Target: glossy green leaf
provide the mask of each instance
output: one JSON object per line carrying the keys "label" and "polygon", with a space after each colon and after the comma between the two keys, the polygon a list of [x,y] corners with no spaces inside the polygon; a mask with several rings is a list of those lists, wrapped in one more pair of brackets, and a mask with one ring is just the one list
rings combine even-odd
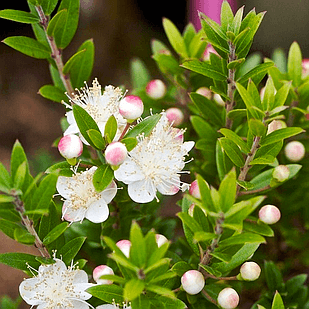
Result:
{"label": "glossy green leaf", "polygon": [[10,193],[12,185],[11,177],[10,176],[8,172],[2,163],[0,161],[0,191],[7,193]]}
{"label": "glossy green leaf", "polygon": [[100,166],[99,166],[95,172],[93,176],[93,185],[97,192],[101,192],[107,188],[111,183],[114,177],[114,173],[110,166],[108,164],[104,164]]}
{"label": "glossy green leaf", "polygon": [[235,169],[232,169],[225,177],[222,181],[219,188],[220,202],[222,212],[226,212],[231,208],[235,201],[236,193],[236,173]]}
{"label": "glossy green leaf", "polygon": [[144,63],[141,59],[137,58],[135,58],[131,60],[130,65],[130,74],[131,78],[132,86],[134,89],[139,88],[145,88],[147,84],[151,79],[151,77]]}
{"label": "glossy green leaf", "polygon": [[14,189],[18,189],[22,190],[23,185],[25,180],[27,169],[28,168],[27,163],[25,160],[24,162],[20,164],[16,171],[13,181],[13,183]]}
{"label": "glossy green leaf", "polygon": [[271,309],[285,309],[285,307],[282,299],[281,296],[277,290],[276,292],[273,300]]}
{"label": "glossy green leaf", "polygon": [[177,215],[186,226],[194,233],[201,231],[203,231],[202,227],[200,226],[198,222],[187,213],[183,212],[179,213]]}
{"label": "glossy green leaf", "polygon": [[299,134],[305,131],[301,128],[297,127],[287,127],[289,128],[284,128],[276,130],[267,135],[261,140],[260,145],[263,146],[278,142],[282,140]]}
{"label": "glossy green leaf", "polygon": [[207,182],[199,175],[197,175],[197,179],[199,188],[201,194],[202,204],[203,209],[208,213],[211,212],[216,212],[220,209],[217,209],[213,202],[211,198],[210,188]]}
{"label": "glossy green leaf", "polygon": [[153,58],[157,63],[159,68],[162,73],[167,74],[177,75],[182,74],[184,70],[180,67],[178,62],[171,54],[157,53],[152,56]]}
{"label": "glossy green leaf", "polygon": [[14,239],[14,233],[15,229],[17,229],[21,228],[20,225],[14,222],[8,221],[10,220],[0,219],[0,229],[4,234],[13,239]]}
{"label": "glossy green leaf", "polygon": [[254,220],[251,218],[250,217],[250,221],[244,221],[243,224],[243,229],[248,232],[251,232],[259,234],[263,236],[269,237],[273,237],[274,236],[274,232],[269,225],[266,224],[260,221]]}
{"label": "glossy green leaf", "polygon": [[146,245],[144,237],[142,233],[141,229],[138,224],[134,221],[131,226],[130,235],[131,246],[130,249],[130,259],[133,263],[134,264],[140,268],[144,267],[146,263]]}
{"label": "glossy green leaf", "polygon": [[220,143],[220,141],[218,138],[216,145],[216,165],[220,181],[222,181],[222,180],[228,172],[232,169],[233,165],[232,161],[229,158]]}
{"label": "glossy green leaf", "polygon": [[45,45],[39,42],[32,38],[23,36],[12,36],[7,38],[2,41],[2,42],[16,50],[24,54],[34,58],[41,59],[46,59],[50,58],[51,53],[49,48]]}
{"label": "glossy green leaf", "polygon": [[105,146],[105,142],[102,136],[102,134],[101,132],[94,129],[90,129],[86,131],[90,140],[92,141],[92,143],[95,147],[96,148],[100,150],[104,149],[106,145]]}
{"label": "glossy green leaf", "polygon": [[25,228],[18,228],[14,230],[14,239],[20,243],[28,245],[33,245],[35,240],[35,237],[28,232]]}
{"label": "glossy green leaf", "polygon": [[65,232],[68,227],[69,223],[67,222],[63,222],[53,228],[48,234],[44,237],[43,242],[44,245],[48,245],[54,241],[61,235]]}
{"label": "glossy green leaf", "polygon": [[271,110],[278,107],[283,106],[287,99],[291,86],[291,82],[287,83],[285,83],[277,92],[275,96],[274,104],[272,105],[271,106]]}
{"label": "glossy green leaf", "polygon": [[63,90],[53,85],[43,85],[39,90],[39,94],[43,97],[52,101],[61,103],[63,101],[67,100],[67,96],[65,95]]}
{"label": "glossy green leaf", "polygon": [[58,0],[40,0],[41,4],[42,7],[44,12],[46,15],[50,15],[54,10],[56,7],[58,3]]}
{"label": "glossy green leaf", "polygon": [[76,237],[69,241],[61,248],[57,251],[57,255],[58,257],[62,257],[62,261],[67,265],[70,265],[72,261],[75,257],[81,248],[84,243],[86,239],[86,237]]}
{"label": "glossy green leaf", "polygon": [[235,235],[224,240],[220,241],[219,246],[220,248],[225,247],[237,245],[241,245],[247,243],[266,243],[265,238],[255,233],[251,233],[245,232],[244,233]]}
{"label": "glossy green leaf", "polygon": [[56,15],[52,18],[48,24],[47,30],[47,35],[54,38],[57,46],[58,48],[62,48],[61,41],[64,34],[65,29],[65,25],[67,21],[68,17],[68,13],[67,9],[63,9],[63,10],[58,11]]}
{"label": "glossy green leaf", "polygon": [[17,10],[10,9],[0,10],[0,18],[6,19],[22,23],[32,24],[37,23],[40,21],[38,17],[28,12]]}
{"label": "glossy green leaf", "polygon": [[260,137],[264,135],[266,131],[266,128],[262,121],[261,121],[257,119],[250,119],[248,123],[250,130],[253,135],[253,136],[257,136]]}
{"label": "glossy green leaf", "polygon": [[124,299],[132,301],[133,300],[136,298],[143,292],[145,285],[144,281],[138,279],[136,278],[132,279],[125,284],[123,293]]}
{"label": "glossy green leaf", "polygon": [[136,138],[134,137],[126,137],[128,138],[121,139],[121,143],[123,143],[126,147],[128,152],[129,152],[134,149],[138,142]]}
{"label": "glossy green leaf", "polygon": [[243,16],[244,9],[244,5],[237,10],[237,11],[235,15],[232,23],[230,28],[235,35],[236,37],[238,34],[240,29]]}
{"label": "glossy green leaf", "polygon": [[240,150],[236,144],[231,140],[227,138],[220,138],[219,141],[221,146],[224,150],[227,155],[234,164],[238,167],[243,167],[245,162],[244,158]]}
{"label": "glossy green leaf", "polygon": [[4,254],[0,254],[0,263],[7,265],[11,267],[19,269],[24,271],[28,271],[28,265],[30,265],[37,270],[40,265],[41,264],[37,261],[35,256],[33,255],[28,254],[24,253],[2,253]]}
{"label": "glossy green leaf", "polygon": [[191,266],[186,262],[184,261],[180,261],[176,263],[172,266],[172,271],[176,273],[180,278],[186,271],[191,270]]}
{"label": "glossy green leaf", "polygon": [[298,87],[300,85],[302,74],[302,56],[300,48],[297,42],[293,42],[289,50],[287,67],[288,71],[288,78],[293,81],[292,82],[294,87]]}
{"label": "glossy green leaf", "polygon": [[189,57],[188,56],[186,48],[183,37],[182,38],[181,34],[174,24],[168,19],[167,18],[163,18],[163,27],[170,43],[176,52],[181,56],[185,58]]}
{"label": "glossy green leaf", "polygon": [[105,127],[104,132],[104,136],[108,141],[109,139],[109,143],[113,141],[115,136],[117,132],[118,125],[116,119],[112,114],[107,121]]}
{"label": "glossy green leaf", "polygon": [[228,27],[228,25],[232,23],[234,18],[234,15],[232,10],[228,2],[229,1],[224,0],[222,3],[221,10],[220,18],[221,22],[221,27],[223,31],[226,31]]}
{"label": "glossy green leaf", "polygon": [[96,285],[87,289],[86,291],[92,295],[110,304],[114,302],[117,303],[121,303],[124,301],[123,294],[123,288],[119,286],[112,284],[114,285]]}
{"label": "glossy green leaf", "polygon": [[82,54],[86,52],[86,49],[82,49],[78,51],[65,63],[65,64],[62,71],[63,73],[63,74],[67,75],[70,71],[72,67],[80,66],[79,65],[84,55]]}
{"label": "glossy green leaf", "polygon": [[[77,60],[70,64],[70,77],[72,85],[75,88],[80,88],[84,86],[84,82],[88,80],[90,77],[92,72],[94,61],[94,55],[95,49],[94,44],[92,39],[89,39],[82,43],[82,45],[78,48],[77,52],[79,55]],[[78,52],[84,51],[81,53]]]}
{"label": "glossy green leaf", "polygon": [[226,137],[234,141],[234,143],[236,143],[244,153],[249,153],[250,151],[250,149],[246,142],[239,136],[233,131],[225,128],[221,128],[223,129],[220,129],[220,133],[221,133]]}

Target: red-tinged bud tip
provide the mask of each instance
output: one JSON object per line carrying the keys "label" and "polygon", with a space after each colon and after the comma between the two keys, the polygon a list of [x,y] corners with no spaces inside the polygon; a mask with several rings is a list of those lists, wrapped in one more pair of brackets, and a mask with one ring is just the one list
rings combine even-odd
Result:
{"label": "red-tinged bud tip", "polygon": [[182,287],[188,294],[193,295],[197,294],[204,288],[205,282],[204,275],[203,277],[202,273],[196,270],[190,270],[186,272],[185,272],[181,278]]}
{"label": "red-tinged bud tip", "polygon": [[68,134],[61,138],[58,144],[58,149],[60,153],[64,158],[68,159],[72,159],[77,157],[81,155],[83,151],[83,145],[80,139],[77,135],[72,134]]}
{"label": "red-tinged bud tip", "polygon": [[129,258],[131,243],[129,240],[121,240],[117,242],[116,245],[122,252],[127,258]]}
{"label": "red-tinged bud tip", "polygon": [[267,224],[274,224],[278,222],[280,220],[281,216],[280,210],[275,206],[271,205],[266,205],[262,207],[259,212],[259,219],[263,222]]}
{"label": "red-tinged bud tip", "polygon": [[99,265],[101,266],[97,266],[93,271],[93,279],[98,283],[96,284],[105,285],[109,285],[113,283],[113,281],[104,279],[100,279],[101,276],[106,275],[114,275],[114,273],[112,269],[109,266],[105,265]]}
{"label": "red-tinged bud tip", "polygon": [[184,119],[184,115],[182,111],[180,109],[176,108],[173,107],[166,110],[166,115],[168,120],[172,125],[176,127],[182,124],[182,123]]}
{"label": "red-tinged bud tip", "polygon": [[126,119],[130,122],[132,122],[137,119],[141,116],[144,110],[144,106],[142,100],[137,96],[131,95],[125,97],[120,101],[119,106],[119,113]]}
{"label": "red-tinged bud tip", "polygon": [[157,245],[159,246],[157,247],[160,247],[164,244],[168,242],[168,240],[164,235],[160,234],[156,234],[155,236]]}
{"label": "red-tinged bud tip", "polygon": [[147,84],[146,88],[146,92],[148,96],[155,100],[160,99],[164,97],[166,93],[166,87],[164,83],[159,79],[154,79],[156,80],[152,80]]}
{"label": "red-tinged bud tip", "polygon": [[217,300],[219,305],[224,309],[233,309],[237,307],[239,303],[239,296],[235,290],[231,288],[224,288],[218,295],[218,296]]}
{"label": "red-tinged bud tip", "polygon": [[201,199],[200,189],[199,188],[197,180],[194,180],[191,184],[189,190],[189,194],[193,196],[194,198]]}
{"label": "red-tinged bud tip", "polygon": [[127,149],[125,145],[120,142],[113,142],[107,146],[105,152],[105,158],[107,163],[113,166],[118,166],[122,164],[126,158],[127,156]]}

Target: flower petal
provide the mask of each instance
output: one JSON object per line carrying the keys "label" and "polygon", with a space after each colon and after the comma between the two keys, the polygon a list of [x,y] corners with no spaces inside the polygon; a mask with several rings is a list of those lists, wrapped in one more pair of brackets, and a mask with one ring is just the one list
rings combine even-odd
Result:
{"label": "flower petal", "polygon": [[194,147],[195,143],[194,141],[187,141],[189,142],[184,142],[182,147],[184,148],[186,152],[188,152]]}
{"label": "flower petal", "polygon": [[89,305],[85,302],[80,301],[76,300],[71,300],[71,302],[73,306],[72,308],[75,309],[89,309]]}
{"label": "flower petal", "polygon": [[76,271],[75,269],[75,275],[73,280],[73,284],[78,283],[88,283],[88,277],[87,273],[83,270],[81,270],[77,269]]}
{"label": "flower petal", "polygon": [[125,184],[129,184],[129,183],[141,180],[145,177],[144,176],[136,164],[132,159],[133,158],[128,157],[120,166],[114,173],[115,178],[119,181],[121,181],[125,183]]}
{"label": "flower petal", "polygon": [[179,175],[177,175],[171,180],[163,181],[159,184],[157,185],[157,189],[161,194],[166,195],[172,195],[176,194],[179,190],[180,186],[180,179]]}
{"label": "flower petal", "polygon": [[70,197],[73,192],[73,190],[75,187],[76,180],[75,180],[71,177],[59,176],[57,182],[56,187],[59,194],[66,199],[69,199]]}
{"label": "flower petal", "polygon": [[87,289],[95,285],[96,284],[90,283],[76,283],[74,286],[74,291],[78,296],[79,298],[83,300],[87,300],[91,298],[92,296],[91,294],[86,292]]}
{"label": "flower petal", "polygon": [[111,202],[115,196],[117,192],[117,186],[115,182],[113,180],[110,185],[100,194],[103,199],[104,199],[107,204]]}
{"label": "flower petal", "polygon": [[39,282],[38,278],[35,277],[33,278],[26,279],[21,282],[19,286],[19,292],[24,301],[28,304],[33,306],[34,305],[38,305],[44,303],[39,299],[37,297],[37,290],[35,286],[39,283]]}
{"label": "flower petal", "polygon": [[85,214],[87,210],[88,209],[83,208],[83,207],[76,209],[75,210],[72,206],[72,202],[70,200],[66,200],[63,205],[63,219],[70,222],[76,222],[81,221],[85,218]]}
{"label": "flower petal", "polygon": [[85,217],[89,220],[94,223],[99,223],[103,222],[108,219],[109,213],[109,209],[106,203],[103,199],[101,199],[92,203],[89,207],[85,214]]}
{"label": "flower petal", "polygon": [[131,199],[136,202],[139,203],[146,203],[152,201],[155,197],[156,193],[156,189],[153,184],[150,180],[140,180],[142,181],[138,181],[128,184],[128,193]]}

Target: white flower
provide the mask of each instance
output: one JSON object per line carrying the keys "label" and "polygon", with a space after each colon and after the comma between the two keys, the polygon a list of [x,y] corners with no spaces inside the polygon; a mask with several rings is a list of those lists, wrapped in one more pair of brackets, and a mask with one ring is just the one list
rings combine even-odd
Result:
{"label": "white flower", "polygon": [[97,168],[95,166],[83,172],[76,173],[71,177],[59,176],[56,187],[60,195],[65,199],[62,211],[62,218],[70,222],[82,221],[85,218],[95,223],[100,223],[104,221],[108,218],[109,212],[108,203],[110,203],[115,196],[117,191],[116,185],[114,181],[104,190],[101,192],[97,192],[94,187],[92,181],[93,175]]}
{"label": "white flower", "polygon": [[123,182],[128,185],[128,193],[131,199],[138,203],[146,203],[152,201],[156,196],[157,191],[164,195],[173,195],[178,192],[180,188],[184,190],[188,188],[188,185],[181,182],[179,174],[185,165],[184,158],[194,145],[193,141],[187,142],[183,142],[183,135],[184,131],[176,128],[171,127],[166,116],[166,113],[162,112],[162,116],[150,135],[146,137],[142,136],[138,136],[139,141],[137,145],[128,155],[126,159],[120,167],[114,173],[116,179]]}
{"label": "white flower", "polygon": [[114,304],[109,304],[101,305],[95,308],[98,309],[120,309],[118,308],[127,309],[131,309],[131,306],[129,306],[125,303],[122,304],[122,306],[121,308],[119,304],[112,303]]}
{"label": "white flower", "polygon": [[37,275],[32,278],[26,279],[20,283],[19,290],[20,294],[24,301],[33,307],[38,305],[37,309],[60,309],[64,308],[77,309],[89,309],[89,304],[85,301],[91,298],[91,294],[84,291],[94,285],[88,282],[88,276],[85,271],[77,269],[73,265],[67,268],[64,262],[60,259],[54,258],[55,262],[54,264],[42,265],[39,267]]}
{"label": "white flower", "polygon": [[[76,104],[83,108],[93,118],[97,124],[102,134],[104,134],[105,124],[112,114],[117,119],[118,128],[115,138],[117,141],[121,134],[127,123],[127,121],[120,115],[119,110],[119,103],[123,96],[123,94],[120,88],[116,88],[110,85],[111,86],[106,86],[102,95],[101,86],[95,78],[91,87],[86,87],[77,92],[79,93],[69,98],[71,103]],[[88,144],[85,140],[81,135],[72,111],[66,112],[67,119],[69,126],[63,135],[74,134],[79,133],[82,141],[88,145]],[[68,104],[64,103],[68,108],[73,108]]]}

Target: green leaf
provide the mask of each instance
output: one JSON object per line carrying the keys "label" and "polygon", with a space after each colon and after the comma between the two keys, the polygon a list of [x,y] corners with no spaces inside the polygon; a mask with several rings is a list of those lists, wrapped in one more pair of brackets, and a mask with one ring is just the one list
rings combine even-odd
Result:
{"label": "green leaf", "polygon": [[285,285],[288,296],[290,298],[302,287],[307,279],[308,275],[306,274],[301,274],[294,277],[293,277],[287,281],[286,281]]}
{"label": "green leaf", "polygon": [[121,303],[124,301],[123,294],[124,291],[122,287],[112,284],[114,285],[96,285],[87,289],[86,291],[92,295],[106,302],[111,304],[114,300],[115,303]]}
{"label": "green leaf", "polygon": [[223,135],[231,140],[238,145],[243,152],[247,154],[248,153],[250,152],[250,149],[246,142],[239,136],[233,131],[225,128],[221,128],[219,132],[223,134]]}
{"label": "green leaf", "polygon": [[156,61],[161,72],[165,74],[179,75],[183,73],[184,70],[180,67],[178,61],[170,54],[157,53],[152,56],[155,61]]}
{"label": "green leaf", "polygon": [[146,291],[147,290],[160,295],[171,298],[175,298],[174,292],[169,289],[161,286],[150,284],[149,283],[146,287]]}
{"label": "green leaf", "polygon": [[197,233],[198,232],[203,231],[202,227],[200,226],[198,222],[187,213],[183,212],[179,212],[181,213],[177,213],[177,215],[181,220],[193,233]]}
{"label": "green leaf", "polygon": [[58,11],[56,15],[52,18],[48,24],[47,30],[47,35],[51,37],[54,37],[57,47],[62,48],[61,43],[62,38],[64,34],[65,29],[65,25],[67,21],[68,17],[68,13],[67,9],[63,9],[63,10]]}
{"label": "green leaf", "polygon": [[35,191],[32,200],[31,204],[31,208],[28,210],[33,209],[47,209],[54,193],[56,188],[56,184],[58,177],[58,175],[51,173],[46,176],[41,182],[39,186]]}
{"label": "green leaf", "polygon": [[136,138],[134,137],[130,137],[122,139],[121,138],[121,143],[123,143],[126,147],[128,152],[129,152],[134,149],[137,144],[138,143]]}
{"label": "green leaf", "polygon": [[274,104],[272,105],[271,106],[270,110],[272,110],[277,107],[282,106],[283,106],[287,99],[291,86],[291,82],[287,83],[285,83],[277,92],[275,96]]}
{"label": "green leaf", "polygon": [[65,64],[62,71],[64,73],[62,74],[68,75],[66,74],[70,73],[72,67],[76,66],[80,66],[79,65],[83,57],[83,53],[87,52],[86,51],[86,49],[82,49],[78,51],[65,63]]}
{"label": "green leaf", "polygon": [[227,80],[227,76],[221,71],[216,67],[215,67],[208,62],[204,62],[197,60],[188,60],[184,62],[183,62],[181,66],[192,71],[211,78],[218,81],[225,81]]}
{"label": "green leaf", "polygon": [[293,42],[289,50],[288,59],[287,70],[288,68],[288,78],[293,81],[292,82],[294,87],[298,87],[299,86],[301,82],[302,70],[302,56],[300,48],[297,42]]}
{"label": "green leaf", "polygon": [[12,196],[0,194],[0,203],[4,203],[13,202],[15,198]]}
{"label": "green leaf", "polygon": [[269,261],[265,261],[264,264],[264,273],[267,285],[269,289],[272,293],[276,291],[281,289],[283,285],[283,281],[282,274],[274,263],[275,262]]}
{"label": "green leaf", "polygon": [[245,62],[245,58],[239,58],[241,59],[237,59],[228,63],[227,68],[230,69],[235,69],[239,67],[239,66]]}
{"label": "green leaf", "polygon": [[237,245],[241,245],[247,243],[266,243],[265,238],[255,233],[243,232],[245,233],[235,235],[225,239],[219,242],[219,246],[220,248],[225,247],[233,246]]}
{"label": "green leaf", "polygon": [[29,233],[26,229],[22,228],[18,228],[14,230],[14,239],[20,243],[28,245],[33,245],[35,240],[35,237]]}
{"label": "green leaf", "polygon": [[7,265],[11,267],[19,269],[24,271],[28,271],[28,265],[29,265],[36,269],[40,266],[40,263],[36,260],[36,256],[24,253],[2,253],[4,254],[0,254],[0,263]]}
{"label": "green leaf", "polygon": [[15,229],[18,229],[22,227],[16,223],[12,222],[8,220],[2,219],[0,219],[0,229],[4,234],[13,239],[15,239],[14,237],[14,233]]}
{"label": "green leaf", "polygon": [[114,177],[114,173],[110,166],[108,164],[104,164],[100,166],[99,166],[97,170],[95,172],[93,176],[93,184],[97,192],[101,192],[107,188],[110,184],[112,181]]}
{"label": "green leaf", "polygon": [[41,59],[46,59],[50,58],[51,53],[49,48],[45,45],[39,42],[32,38],[23,36],[12,36],[3,40],[2,42],[16,50],[24,54],[34,58]]}
{"label": "green leaf", "polygon": [[134,138],[143,133],[144,133],[145,136],[151,135],[150,134],[160,119],[161,118],[161,114],[156,114],[146,118],[135,126],[134,127],[133,129],[128,131],[124,137],[125,138],[130,138],[134,137]]}
{"label": "green leaf", "polygon": [[224,150],[227,155],[234,164],[238,167],[243,167],[245,162],[244,157],[243,157],[241,152],[237,145],[231,140],[227,138],[221,138],[220,137],[219,142],[221,146]]}
{"label": "green leaf", "polygon": [[57,256],[62,257],[62,261],[67,265],[71,265],[70,264],[81,248],[86,239],[86,237],[77,237],[69,241],[61,248],[57,251]]}
{"label": "green leaf", "polygon": [[241,25],[243,15],[244,7],[243,5],[242,7],[238,9],[236,13],[230,28],[231,28],[236,37],[238,35]]}
{"label": "green leaf", "polygon": [[303,132],[305,132],[302,128],[296,127],[287,127],[289,128],[284,128],[276,130],[267,135],[261,140],[260,145],[263,146],[278,142],[284,139],[294,136]]}
{"label": "green leaf", "polygon": [[30,13],[18,10],[9,9],[5,9],[0,11],[0,18],[6,19],[22,23],[32,24],[37,23],[41,20],[36,16]]}
{"label": "green leaf", "polygon": [[13,181],[13,185],[14,189],[18,189],[22,190],[25,179],[28,166],[26,161],[25,161],[21,164],[20,164],[16,171]]}
{"label": "green leaf", "polygon": [[211,240],[217,237],[218,236],[214,233],[212,233],[201,231],[200,232],[196,232],[193,237],[196,242],[202,242]]}
{"label": "green leaf", "polygon": [[93,119],[87,112],[86,110],[74,103],[73,108],[73,114],[79,129],[81,133],[85,139],[91,146],[95,147],[87,132],[88,130],[93,129],[100,132],[99,128],[97,124]]}
{"label": "green leaf", "polygon": [[55,87],[57,86],[51,85],[43,85],[39,90],[39,94],[45,98],[50,100],[53,101],[61,103],[61,102],[66,100],[67,98],[62,89]]}
{"label": "green leaf", "polygon": [[181,56],[185,58],[189,57],[188,56],[186,48],[183,37],[182,38],[181,34],[174,24],[168,19],[167,18],[163,18],[163,26],[166,34],[170,43],[176,52]]}
{"label": "green leaf", "polygon": [[259,83],[267,73],[269,69],[270,68],[274,66],[274,63],[272,62],[267,62],[260,64],[252,69],[244,75],[237,80],[238,83],[243,84],[250,79],[254,82],[254,84],[258,85]]}
{"label": "green leaf", "polygon": [[65,232],[68,226],[68,222],[63,222],[61,223],[55,227],[44,237],[43,242],[44,245],[48,245],[54,241]]}
{"label": "green leaf", "polygon": [[115,117],[113,116],[115,115],[111,115],[107,121],[105,127],[104,132],[104,136],[106,140],[110,143],[113,141],[115,136],[117,132],[118,125]]}
{"label": "green leaf", "polygon": [[285,307],[282,299],[280,294],[279,294],[277,290],[276,292],[273,300],[271,309],[285,309]]}
{"label": "green leaf", "polygon": [[151,77],[143,61],[138,58],[135,58],[131,60],[130,65],[130,73],[132,85],[133,89],[139,88],[144,89],[148,83],[151,79]]}
{"label": "green leaf", "polygon": [[217,106],[214,102],[208,99],[204,96],[197,93],[190,93],[190,97],[193,102],[201,112],[204,118],[208,120],[213,124],[221,126],[223,122],[223,121]]}
{"label": "green leaf", "polygon": [[261,121],[257,119],[250,119],[248,123],[250,130],[253,135],[254,136],[258,136],[260,137],[264,135],[266,130],[266,128],[262,121]]}
{"label": "green leaf", "polygon": [[273,237],[274,236],[274,232],[269,225],[266,224],[261,221],[257,221],[256,219],[250,218],[250,221],[244,221],[243,224],[243,229],[246,231],[255,233],[259,234],[263,236],[269,237]]}
{"label": "green leaf", "polygon": [[263,164],[269,165],[273,163],[274,163],[275,159],[275,157],[271,155],[265,155],[254,159],[250,162],[250,165],[265,165]]}
{"label": "green leaf", "polygon": [[70,164],[66,161],[62,161],[54,164],[48,168],[48,169],[44,172],[48,174],[51,173],[55,173],[59,175],[70,177],[72,176],[73,172],[72,172]]}
{"label": "green leaf", "polygon": [[138,297],[143,292],[145,285],[145,284],[142,280],[133,278],[135,279],[132,279],[125,284],[123,294],[125,300],[131,301]]}
{"label": "green leaf", "polygon": [[11,180],[11,178],[8,172],[2,163],[0,161],[0,191],[7,193],[10,193],[12,185]]}
{"label": "green leaf", "polygon": [[41,4],[42,7],[44,12],[46,15],[50,15],[53,12],[57,5],[58,1],[59,0],[40,0]]}
{"label": "green leaf", "polygon": [[174,272],[180,277],[187,271],[192,269],[192,268],[187,262],[183,261],[180,261],[176,263],[172,266],[172,271]]}
{"label": "green leaf", "polygon": [[208,213],[211,212],[215,212],[219,211],[214,204],[211,197],[210,188],[207,182],[199,175],[196,176],[198,183],[199,189],[201,194],[202,204],[203,209]]}
{"label": "green leaf", "polygon": [[[91,39],[87,40],[79,47],[77,52],[83,51],[85,52],[80,53],[78,57],[78,62],[77,60],[70,64],[70,77],[72,85],[75,88],[80,88],[84,86],[84,82],[88,80],[90,77],[92,72],[94,61],[94,50],[95,50],[93,41],[94,40]],[[78,0],[73,0],[76,1],[80,1]]]}
{"label": "green leaf", "polygon": [[62,0],[60,5],[58,9],[58,13],[59,12],[66,9],[67,11],[67,17],[64,24],[63,23],[63,28],[57,40],[57,46],[62,49],[66,48],[71,41],[74,36],[75,33],[78,25],[79,13],[79,9],[80,1],[78,0]]}
{"label": "green leaf", "polygon": [[221,21],[221,27],[223,31],[226,31],[228,27],[229,24],[232,24],[234,17],[233,11],[232,10],[228,2],[228,1],[225,0],[222,2],[220,19]]}
{"label": "green leaf", "polygon": [[131,243],[130,252],[130,259],[134,264],[140,268],[144,267],[146,263],[146,244],[141,229],[138,224],[134,221],[133,222],[130,231],[130,239]]}
{"label": "green leaf", "polygon": [[101,132],[94,129],[90,129],[86,131],[89,137],[89,138],[92,142],[95,147],[96,148],[100,150],[104,149],[105,147],[105,142],[102,136],[102,134]]}
{"label": "green leaf", "polygon": [[219,188],[220,201],[221,209],[224,213],[228,211],[231,208],[235,201],[236,193],[236,173],[235,169],[232,169],[225,177],[222,181]]}
{"label": "green leaf", "polygon": [[286,73],[287,65],[287,59],[284,50],[280,48],[276,48],[273,52],[271,57],[276,65],[276,66],[282,73]]}
{"label": "green leaf", "polygon": [[216,163],[218,174],[220,181],[224,178],[227,173],[231,170],[233,166],[233,162],[230,160],[220,143],[220,142],[219,138],[216,143]]}

